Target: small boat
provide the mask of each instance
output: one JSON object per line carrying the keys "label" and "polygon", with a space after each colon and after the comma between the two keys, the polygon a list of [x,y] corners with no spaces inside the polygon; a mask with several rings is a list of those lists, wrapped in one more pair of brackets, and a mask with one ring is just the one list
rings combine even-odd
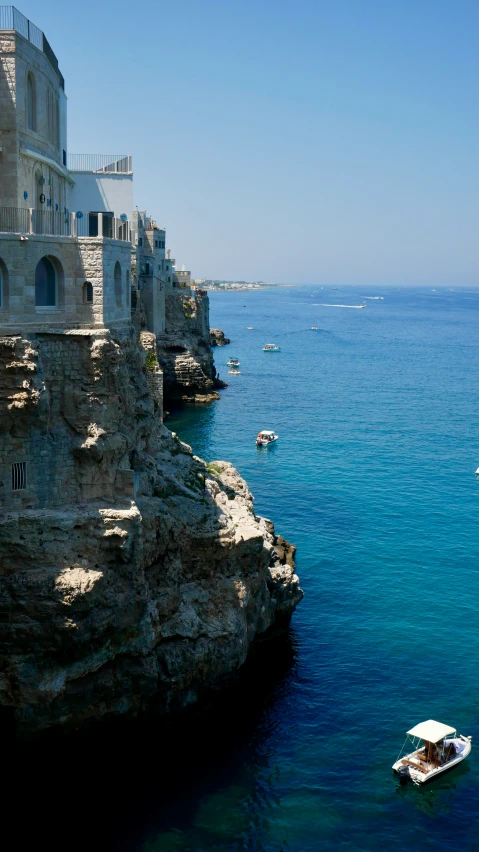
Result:
{"label": "small boat", "polygon": [[252,326],[248,326],[247,329],[248,330],[253,330],[253,327]]}
{"label": "small boat", "polygon": [[241,371],[233,368],[229,370],[228,373],[234,375],[240,375],[241,373]]}
{"label": "small boat", "polygon": [[475,472],[476,475],[479,475],[479,467]]}
{"label": "small boat", "polygon": [[263,347],[263,351],[268,352],[277,352],[281,351],[279,346],[278,346],[274,344],[267,344]]}
{"label": "small boat", "polygon": [[312,327],[311,325],[311,330],[317,330],[317,326],[313,325]]}
{"label": "small boat", "polygon": [[[428,720],[417,725],[407,732],[406,740],[395,763],[392,768],[399,775],[400,779],[406,781],[409,777],[415,784],[423,784],[454,767],[468,756],[472,747],[472,736],[457,735],[456,729],[433,720]],[[409,738],[414,750],[401,757]]]}
{"label": "small boat", "polygon": [[263,430],[258,433],[256,440],[256,446],[266,446],[278,440],[278,436],[273,431],[267,430]]}
{"label": "small boat", "polygon": [[231,357],[230,356],[230,360],[227,362],[227,366],[232,367],[236,367],[240,366],[240,362],[239,359]]}

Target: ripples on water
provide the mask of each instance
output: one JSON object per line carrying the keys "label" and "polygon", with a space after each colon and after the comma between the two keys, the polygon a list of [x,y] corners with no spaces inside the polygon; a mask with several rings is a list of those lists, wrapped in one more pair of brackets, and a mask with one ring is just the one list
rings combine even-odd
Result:
{"label": "ripples on water", "polygon": [[[358,288],[337,292],[306,287],[211,295],[211,323],[232,338],[231,346],[215,350],[216,367],[230,385],[219,402],[206,408],[187,408],[168,423],[203,459],[230,459],[246,478],[256,498],[256,511],[274,519],[278,531],[298,545],[297,566],[306,595],[283,642],[263,649],[248,668],[242,686],[199,724],[166,736],[162,724],[130,728],[117,739],[89,738],[54,763],[70,781],[68,793],[49,768],[50,794],[64,809],[70,800],[72,820],[82,819],[80,836],[91,837],[100,847],[161,852],[248,850],[311,852],[320,849],[370,850],[389,849],[471,850],[479,848],[477,824],[479,810],[478,727],[479,596],[477,514],[478,497],[477,382],[479,354],[479,293],[439,291],[381,290],[385,301],[369,301],[366,311],[343,311],[311,304],[322,300],[359,304],[364,295]],[[427,718],[438,718],[474,736],[472,757],[458,769],[427,787],[398,786],[390,769],[409,726]],[[281,440],[265,450],[255,449],[255,434],[262,428],[275,428]],[[231,354],[241,360],[241,376],[229,376],[226,363]],[[280,354],[261,352],[266,341],[280,344]],[[36,774],[26,783],[33,794]]]}

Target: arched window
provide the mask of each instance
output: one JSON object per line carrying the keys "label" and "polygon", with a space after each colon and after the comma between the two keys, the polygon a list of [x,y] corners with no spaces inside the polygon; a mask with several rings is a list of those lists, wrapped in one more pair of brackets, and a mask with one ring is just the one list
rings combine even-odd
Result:
{"label": "arched window", "polygon": [[87,281],[83,286],[83,302],[86,304],[93,304],[93,287],[92,283]]}
{"label": "arched window", "polygon": [[114,272],[115,298],[117,307],[121,307],[122,301],[122,282],[121,267],[118,261],[115,263]]}
{"label": "arched window", "polygon": [[36,96],[35,81],[32,73],[29,71],[27,78],[27,128],[36,132]]}
{"label": "arched window", "polygon": [[38,262],[35,273],[35,305],[39,307],[55,307],[57,304],[57,277],[55,267],[52,261],[49,257],[45,256]]}

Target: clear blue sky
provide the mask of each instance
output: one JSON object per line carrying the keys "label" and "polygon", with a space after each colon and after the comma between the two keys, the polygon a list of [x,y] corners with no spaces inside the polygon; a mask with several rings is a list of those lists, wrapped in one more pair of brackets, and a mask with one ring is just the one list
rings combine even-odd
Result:
{"label": "clear blue sky", "polygon": [[18,8],[44,31],[59,59],[69,101],[69,151],[134,155],[135,203],[167,227],[168,242],[177,261],[191,267],[194,276],[304,283],[348,283],[471,286],[479,284],[478,239],[479,172],[478,65],[479,1],[475,0],[249,0],[84,1],[77,3],[44,0],[40,3],[18,1]]}

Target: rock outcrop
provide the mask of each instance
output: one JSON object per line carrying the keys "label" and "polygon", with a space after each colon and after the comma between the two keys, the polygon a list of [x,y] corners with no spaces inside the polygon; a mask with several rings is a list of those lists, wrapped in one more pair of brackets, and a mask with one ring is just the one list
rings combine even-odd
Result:
{"label": "rock outcrop", "polygon": [[24,448],[29,487],[10,499],[1,492],[0,537],[0,704],[23,734],[61,725],[74,726],[113,715],[137,715],[154,706],[157,713],[171,714],[200,699],[207,690],[220,685],[243,665],[254,638],[287,620],[302,596],[294,570],[294,548],[275,535],[272,523],[255,515],[252,496],[238,473],[226,462],[205,463],[161,423],[161,413],[149,390],[146,354],[132,329],[120,333],[79,331],[0,340],[0,449],[5,466]]}
{"label": "rock outcrop", "polygon": [[219,329],[210,329],[210,345],[213,347],[218,346],[222,346],[230,344],[230,338],[226,337],[225,336],[223,331]]}
{"label": "rock outcrop", "polygon": [[187,288],[178,288],[175,292],[165,295],[165,332],[158,337],[158,359],[164,375],[164,395],[166,404],[178,402],[207,402],[220,398],[216,390],[228,386],[219,379],[213,360],[209,326],[209,303],[206,291],[197,291],[193,297]]}

